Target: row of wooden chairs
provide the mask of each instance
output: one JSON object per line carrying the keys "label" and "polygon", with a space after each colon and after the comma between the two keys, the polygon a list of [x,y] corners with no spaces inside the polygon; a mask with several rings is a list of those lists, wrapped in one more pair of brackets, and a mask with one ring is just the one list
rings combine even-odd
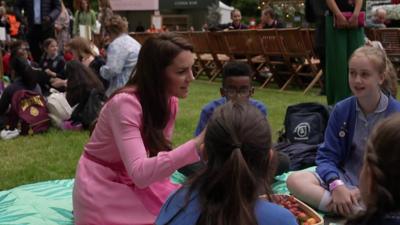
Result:
{"label": "row of wooden chairs", "polygon": [[400,68],[400,28],[380,28],[378,29],[366,29],[365,32],[368,39],[373,40],[379,41],[382,45],[386,52],[388,57],[397,69],[398,71]]}
{"label": "row of wooden chairs", "polygon": [[[313,29],[286,28],[288,29],[241,30],[217,32],[181,32],[180,34],[193,44],[197,67],[196,78],[203,74],[207,75],[210,81],[214,81],[221,73],[224,63],[231,60],[237,60],[244,61],[253,67],[254,73],[254,77],[261,82],[261,88],[265,87],[274,81],[279,85],[281,90],[285,90],[289,85],[294,83],[303,88],[306,94],[320,79],[322,75],[322,70],[319,65],[319,61],[313,50]],[[143,43],[150,36],[155,34],[143,33],[133,33],[131,34],[138,42]],[[267,68],[269,76],[264,76]]]}

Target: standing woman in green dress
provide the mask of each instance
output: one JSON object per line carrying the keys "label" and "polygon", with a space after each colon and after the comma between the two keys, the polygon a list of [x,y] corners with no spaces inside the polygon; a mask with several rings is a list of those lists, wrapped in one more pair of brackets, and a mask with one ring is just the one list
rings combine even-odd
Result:
{"label": "standing woman in green dress", "polygon": [[[363,0],[326,0],[329,11],[328,15],[326,17],[326,86],[327,100],[329,105],[333,105],[337,102],[350,96],[351,94],[348,81],[348,60],[353,51],[364,44],[364,29],[358,26],[358,17],[360,12],[364,7]],[[352,16],[347,19],[342,13],[345,12],[353,12]],[[336,16],[336,26],[334,21]]]}
{"label": "standing woman in green dress", "polygon": [[79,25],[85,25],[90,27],[90,29],[96,25],[96,14],[90,7],[90,2],[87,0],[81,0],[79,1],[78,2],[78,8],[75,13],[74,19],[73,34],[75,36],[79,36]]}

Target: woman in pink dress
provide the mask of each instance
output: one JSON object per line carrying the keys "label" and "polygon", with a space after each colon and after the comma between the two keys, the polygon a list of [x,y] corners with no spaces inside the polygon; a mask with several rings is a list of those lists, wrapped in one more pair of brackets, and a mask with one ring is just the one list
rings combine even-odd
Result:
{"label": "woman in pink dress", "polygon": [[163,203],[171,192],[180,187],[171,183],[169,177],[176,169],[199,160],[198,150],[203,140],[204,133],[172,150],[171,140],[178,107],[178,98],[185,98],[188,94],[189,83],[194,79],[191,68],[194,62],[192,54],[192,46],[183,38],[174,34],[167,33],[156,37],[149,38],[141,48],[136,69],[125,87],[115,92],[103,107],[98,118],[96,126],[90,138],[78,163],[73,194],[73,212],[75,219],[75,224],[144,224],[153,224]]}

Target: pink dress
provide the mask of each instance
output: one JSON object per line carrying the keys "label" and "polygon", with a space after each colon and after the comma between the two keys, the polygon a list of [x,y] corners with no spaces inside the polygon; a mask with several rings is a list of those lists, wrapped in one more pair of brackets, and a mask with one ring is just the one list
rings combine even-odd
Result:
{"label": "pink dress", "polygon": [[[73,194],[73,211],[75,224],[114,224],[144,224],[153,224],[162,205],[172,191],[176,190],[180,186],[171,183],[169,177],[176,169],[199,160],[194,141],[190,141],[169,152],[161,152],[155,157],[149,158],[143,143],[140,131],[142,124],[142,110],[139,100],[134,94],[120,93],[113,97],[102,109],[94,132],[84,148],[84,152],[79,161],[77,169]],[[170,100],[171,117],[164,131],[167,138],[171,139],[178,106],[178,99],[173,96]]]}

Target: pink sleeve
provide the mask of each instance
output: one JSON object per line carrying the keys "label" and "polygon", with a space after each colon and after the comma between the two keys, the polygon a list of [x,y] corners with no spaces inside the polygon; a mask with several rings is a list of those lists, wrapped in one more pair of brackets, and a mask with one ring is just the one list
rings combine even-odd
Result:
{"label": "pink sleeve", "polygon": [[141,135],[140,130],[141,119],[142,115],[140,103],[135,96],[124,93],[114,96],[113,100],[109,102],[110,111],[112,115],[110,123],[112,131],[119,153],[128,173],[136,186],[140,188],[144,188],[155,182],[163,179],[171,175],[176,169],[199,160],[194,141],[189,141],[173,150],[168,152],[160,152],[157,156],[149,158],[145,149]]}

